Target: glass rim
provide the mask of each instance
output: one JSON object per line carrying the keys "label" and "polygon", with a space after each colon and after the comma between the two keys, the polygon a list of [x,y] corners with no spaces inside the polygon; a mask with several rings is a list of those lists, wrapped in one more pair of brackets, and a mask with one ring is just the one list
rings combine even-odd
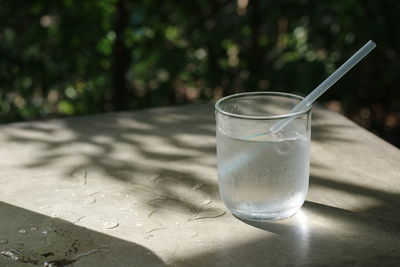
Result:
{"label": "glass rim", "polygon": [[229,116],[237,118],[245,119],[260,120],[267,120],[282,119],[286,118],[293,117],[309,113],[312,108],[311,104],[307,109],[303,111],[293,112],[289,112],[284,114],[265,116],[244,115],[238,114],[233,113],[225,111],[221,108],[221,103],[237,98],[248,96],[266,95],[269,96],[280,96],[292,98],[302,100],[305,98],[303,97],[289,93],[279,92],[267,91],[262,92],[249,92],[239,93],[227,96],[220,99],[215,103],[215,110],[220,113]]}

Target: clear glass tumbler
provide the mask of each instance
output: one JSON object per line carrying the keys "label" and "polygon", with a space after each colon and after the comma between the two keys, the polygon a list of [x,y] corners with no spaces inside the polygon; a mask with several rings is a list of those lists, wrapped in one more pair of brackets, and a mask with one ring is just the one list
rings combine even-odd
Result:
{"label": "clear glass tumbler", "polygon": [[[227,208],[236,216],[244,219],[257,220],[274,220],[286,218],[296,213],[304,202],[308,191],[309,177],[309,161],[311,122],[311,107],[303,112],[290,113],[291,109],[304,98],[289,93],[267,92],[253,92],[232,95],[221,99],[215,104],[216,116],[216,125],[219,192]],[[289,117],[294,117],[291,121],[277,133],[273,134],[267,131],[272,125],[280,120]]]}

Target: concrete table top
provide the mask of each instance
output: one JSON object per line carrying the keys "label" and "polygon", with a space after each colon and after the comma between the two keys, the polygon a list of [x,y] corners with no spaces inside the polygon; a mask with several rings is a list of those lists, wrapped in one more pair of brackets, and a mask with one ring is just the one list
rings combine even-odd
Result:
{"label": "concrete table top", "polygon": [[213,105],[206,104],[50,120],[7,124],[0,127],[0,266],[146,266],[397,266],[400,262],[400,151],[342,116],[320,108],[314,108],[313,115],[310,188],[306,203],[296,215],[283,221],[258,223],[241,221],[231,215],[218,197],[215,148],[215,126]]}

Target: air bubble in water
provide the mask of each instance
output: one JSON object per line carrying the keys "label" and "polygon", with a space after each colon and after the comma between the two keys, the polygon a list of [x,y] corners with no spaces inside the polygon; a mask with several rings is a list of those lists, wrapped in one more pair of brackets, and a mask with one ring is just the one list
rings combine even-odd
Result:
{"label": "air bubble in water", "polygon": [[284,154],[285,154],[290,150],[290,146],[291,146],[289,141],[283,141],[279,143],[278,148],[278,152]]}

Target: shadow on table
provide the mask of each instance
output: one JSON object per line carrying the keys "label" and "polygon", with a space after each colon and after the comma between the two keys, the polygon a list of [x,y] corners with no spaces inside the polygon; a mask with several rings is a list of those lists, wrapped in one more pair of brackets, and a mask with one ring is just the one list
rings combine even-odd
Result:
{"label": "shadow on table", "polygon": [[[238,245],[226,243],[221,245],[220,249],[185,259],[180,263],[195,262],[200,265],[215,266],[240,266],[245,262],[250,266],[397,266],[400,259],[400,237],[399,226],[394,222],[384,221],[352,212],[325,205],[307,201],[299,212],[290,218],[279,221],[253,221],[238,219],[245,223],[260,229],[259,237],[247,240]],[[184,266],[196,266],[188,264]]]}
{"label": "shadow on table", "polygon": [[332,143],[337,142],[346,143],[351,143],[356,144],[358,141],[355,135],[353,138],[348,135],[344,136],[338,134],[338,130],[345,130],[350,129],[355,126],[353,123],[347,120],[342,120],[338,121],[336,116],[340,116],[335,112],[327,110],[322,108],[313,110],[312,117],[312,124],[311,137],[312,141],[321,142],[327,142]]}
{"label": "shadow on table", "polygon": [[56,218],[52,218],[5,203],[0,201],[0,266],[32,266],[29,264],[43,266],[45,262],[54,264],[49,266],[82,266],[167,266],[164,262],[148,249],[134,243],[125,241],[111,236],[90,230]]}
{"label": "shadow on table", "polygon": [[[309,235],[309,221],[312,217],[313,220],[321,220],[321,227],[335,229],[340,226],[343,232],[348,231],[349,228],[352,228],[351,234],[357,235],[358,234],[369,236],[373,233],[381,232],[391,238],[394,237],[400,237],[400,228],[397,222],[393,221],[389,218],[378,218],[358,213],[353,212],[338,208],[317,203],[309,201],[306,201],[300,211],[292,217],[281,221],[254,221],[237,218],[240,220],[250,225],[276,234],[285,235],[292,238],[303,238],[307,235]],[[359,233],[368,228],[369,232]]]}
{"label": "shadow on table", "polygon": [[311,186],[318,186],[326,188],[336,192],[343,192],[355,196],[371,198],[375,200],[375,204],[371,204],[353,214],[356,214],[362,218],[362,222],[367,223],[370,219],[374,218],[375,221],[380,222],[388,226],[397,223],[396,231],[400,233],[400,218],[399,214],[400,208],[400,194],[393,193],[375,188],[366,187],[361,185],[352,184],[341,181],[336,181],[315,175],[311,175],[310,180]]}
{"label": "shadow on table", "polygon": [[[36,169],[44,169],[48,167],[61,166],[64,171],[63,177],[71,177],[71,180],[75,179],[77,173],[84,173],[90,181],[90,169],[94,169],[104,174],[105,179],[114,179],[119,182],[126,183],[125,189],[127,194],[135,191],[135,187],[150,180],[158,180],[150,186],[156,191],[156,195],[176,200],[167,205],[176,205],[178,209],[185,210],[189,209],[199,212],[209,207],[192,202],[193,198],[183,199],[175,192],[177,184],[184,186],[191,195],[207,196],[211,198],[217,197],[215,149],[215,130],[214,111],[211,104],[178,107],[130,112],[111,113],[98,115],[77,117],[45,121],[19,123],[4,126],[3,134],[8,142],[20,145],[26,144],[37,147],[28,162],[23,164],[21,168]],[[208,174],[193,171],[201,167],[210,170]],[[214,179],[209,179],[210,174],[215,175]],[[158,202],[157,205],[164,205],[164,202]],[[74,166],[71,162],[77,162]],[[197,186],[197,190],[191,190]],[[74,159],[80,158],[79,162]]]}

